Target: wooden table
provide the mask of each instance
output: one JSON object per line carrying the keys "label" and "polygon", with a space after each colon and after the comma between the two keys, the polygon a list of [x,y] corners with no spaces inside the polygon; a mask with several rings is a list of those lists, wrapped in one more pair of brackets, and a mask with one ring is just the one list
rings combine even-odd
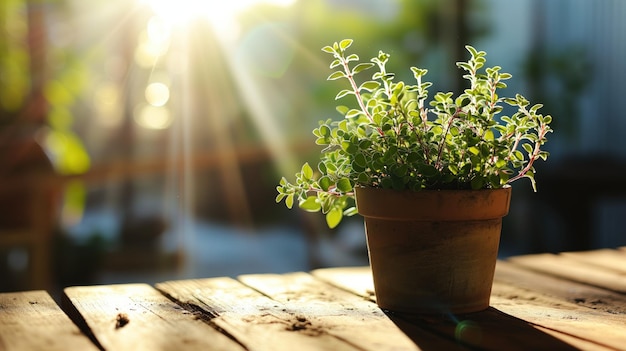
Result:
{"label": "wooden table", "polygon": [[71,287],[65,289],[60,308],[44,290],[0,294],[0,350],[290,350],[540,350],[626,350],[626,248],[571,253],[518,256],[498,262],[490,308],[482,312],[464,315],[409,316],[381,311],[375,304],[371,276],[367,267],[319,269],[308,273],[246,275],[236,278],[214,278],[163,282],[155,285],[135,284]]}

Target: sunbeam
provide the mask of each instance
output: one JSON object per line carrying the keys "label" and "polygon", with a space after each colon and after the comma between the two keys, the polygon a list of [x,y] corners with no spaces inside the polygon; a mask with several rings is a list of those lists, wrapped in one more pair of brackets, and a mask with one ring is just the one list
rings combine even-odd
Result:
{"label": "sunbeam", "polygon": [[[285,117],[292,113],[288,96],[285,92],[289,87],[280,82],[297,54],[311,60],[312,55],[293,38],[288,27],[259,18],[261,23],[248,28],[243,15],[248,15],[256,5],[288,6],[297,0],[254,0],[225,2],[181,0],[138,0],[146,12],[143,28],[139,31],[135,47],[130,50],[136,69],[133,80],[141,92],[131,102],[133,121],[140,127],[138,133],[146,136],[167,135],[167,182],[165,190],[172,202],[174,222],[174,246],[178,249],[193,246],[197,238],[190,220],[203,215],[202,204],[207,203],[218,206],[232,224],[241,229],[254,225],[255,214],[249,200],[255,185],[246,183],[245,162],[261,157],[282,173],[293,171],[296,164],[286,137]],[[251,156],[246,154],[250,151],[238,141],[244,116],[249,117],[250,127],[259,138]],[[196,259],[191,252],[186,252],[185,270],[194,269],[188,265]]]}
{"label": "sunbeam", "polygon": [[196,19],[205,19],[209,21],[214,28],[218,29],[221,36],[236,35],[239,29],[237,24],[236,17],[242,12],[256,5],[263,4],[269,4],[279,6],[289,6],[297,0],[248,0],[226,1],[170,0],[138,0],[149,5],[157,16],[162,18],[172,25],[179,25],[188,23]]}

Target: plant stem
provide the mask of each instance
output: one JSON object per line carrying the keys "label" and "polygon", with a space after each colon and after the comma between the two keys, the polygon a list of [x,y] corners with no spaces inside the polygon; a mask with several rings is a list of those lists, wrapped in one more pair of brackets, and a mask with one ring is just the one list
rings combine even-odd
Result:
{"label": "plant stem", "polygon": [[442,170],[441,159],[442,154],[446,139],[448,133],[455,118],[457,118],[459,113],[462,111],[460,108],[457,108],[455,112],[450,118],[447,125],[441,141],[439,145],[438,153],[437,158],[435,164],[435,168],[439,169],[437,170]]}
{"label": "plant stem", "polygon": [[[365,114],[369,121],[373,124],[374,122],[373,118],[367,109],[363,100],[363,98],[354,79],[350,69],[347,62],[341,56],[341,60],[344,70],[354,92],[361,111]],[[379,135],[383,136],[383,132],[381,128],[377,126],[377,130]]]}
{"label": "plant stem", "polygon": [[545,136],[547,132],[546,125],[541,123],[541,127],[538,134],[538,139],[535,143],[532,155],[529,155],[529,160],[525,167],[519,171],[517,175],[509,179],[507,183],[511,183],[523,177],[533,166],[534,161],[537,159],[540,152],[541,141]]}
{"label": "plant stem", "polygon": [[[354,93],[360,108],[363,113],[365,114],[369,121],[373,123],[373,119],[366,107],[355,80],[347,61],[342,55],[335,53],[334,56],[340,60],[345,73],[346,73],[346,77],[350,83],[352,89]],[[382,130],[379,129],[379,132],[382,136]]]}

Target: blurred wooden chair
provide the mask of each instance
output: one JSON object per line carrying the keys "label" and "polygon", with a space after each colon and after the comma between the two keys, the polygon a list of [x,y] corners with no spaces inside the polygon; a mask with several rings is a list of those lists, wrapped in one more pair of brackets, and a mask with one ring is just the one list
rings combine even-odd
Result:
{"label": "blurred wooden chair", "polygon": [[4,137],[0,144],[0,248],[4,250],[26,249],[28,253],[28,266],[26,270],[27,277],[23,280],[26,286],[19,286],[18,289],[46,289],[51,288],[53,268],[52,254],[53,250],[53,229],[57,206],[55,172],[48,157],[39,143],[33,137],[27,137],[15,140],[8,140]]}

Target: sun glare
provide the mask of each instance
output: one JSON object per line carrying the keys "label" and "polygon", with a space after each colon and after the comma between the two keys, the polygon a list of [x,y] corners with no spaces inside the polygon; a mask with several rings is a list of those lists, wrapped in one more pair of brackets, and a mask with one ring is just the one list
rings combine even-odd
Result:
{"label": "sun glare", "polygon": [[[298,0],[149,0],[137,0],[152,11],[153,15],[149,20],[144,31],[140,33],[134,55],[135,62],[141,67],[155,71],[157,66],[163,62],[165,56],[172,54],[170,49],[173,33],[185,33],[188,25],[196,21],[206,21],[212,25],[219,40],[223,44],[233,41],[240,35],[239,25],[237,16],[243,12],[257,5],[266,5],[286,7],[293,4]],[[171,121],[171,116],[167,104],[170,98],[170,88],[166,82],[153,82],[145,87],[145,99],[144,104],[136,108],[135,119],[138,124],[145,128],[156,129],[163,129],[168,127]],[[104,111],[107,106],[101,106]]]}
{"label": "sun glare", "polygon": [[216,28],[223,29],[233,26],[235,17],[241,12],[255,5],[262,4],[267,4],[279,6],[288,6],[294,3],[296,0],[205,0],[142,0],[142,2],[149,5],[156,15],[164,19],[174,26],[194,19],[203,18],[209,20]]}

